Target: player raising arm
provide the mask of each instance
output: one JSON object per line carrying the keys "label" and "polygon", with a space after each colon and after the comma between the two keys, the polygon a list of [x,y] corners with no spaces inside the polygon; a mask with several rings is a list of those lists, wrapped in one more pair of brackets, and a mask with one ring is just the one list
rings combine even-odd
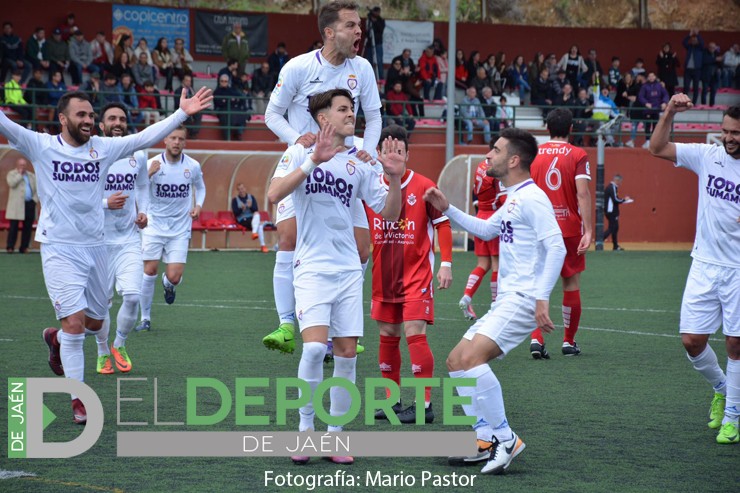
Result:
{"label": "player raising arm", "polygon": [[[679,329],[684,347],[693,366],[713,388],[714,396],[710,407],[708,427],[719,430],[716,441],[721,444],[740,443],[738,424],[740,412],[740,295],[740,224],[738,220],[740,213],[740,105],[731,106],[724,113],[721,129],[722,145],[673,143],[669,139],[675,114],[689,110],[693,105],[690,98],[684,94],[677,94],[672,97],[654,130],[649,149],[653,155],[673,162],[696,173],[699,178],[696,236],[691,255],[693,259],[683,295]],[[722,370],[715,353],[708,343],[710,337],[722,325],[727,355],[726,375]]]}

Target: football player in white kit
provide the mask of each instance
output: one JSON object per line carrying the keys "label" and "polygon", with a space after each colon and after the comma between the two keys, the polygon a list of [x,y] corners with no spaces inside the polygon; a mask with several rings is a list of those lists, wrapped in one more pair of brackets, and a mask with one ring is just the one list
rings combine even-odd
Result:
{"label": "football player in white kit", "polygon": [[494,428],[489,459],[481,470],[482,474],[501,474],[525,447],[524,443],[512,430],[506,417],[501,386],[488,361],[503,357],[529,337],[533,326],[539,327],[548,333],[554,329],[549,313],[549,297],[560,273],[566,253],[563,237],[550,200],[530,177],[529,168],[537,153],[538,147],[534,137],[523,129],[507,128],[501,132],[500,137],[486,157],[493,176],[501,181],[508,191],[506,202],[489,218],[485,220],[468,215],[451,205],[442,192],[435,188],[429,189],[423,197],[454,222],[473,235],[484,240],[500,237],[500,266],[497,298],[486,315],[479,319],[466,333],[448,357],[447,362],[450,378],[475,378],[476,387],[457,387],[458,394],[472,397],[471,405],[462,405],[466,415],[484,419]]}
{"label": "football player in white kit", "polygon": [[[35,239],[41,244],[42,267],[47,290],[62,329],[47,328],[43,334],[50,351],[49,364],[55,374],[82,381],[84,374],[83,344],[86,330],[99,331],[108,311],[108,257],[104,239],[104,211],[101,204],[108,169],[115,161],[136,151],[153,145],[192,115],[208,107],[212,97],[210,89],[202,88],[191,99],[183,92],[179,109],[174,114],[136,134],[117,138],[92,136],[95,114],[87,94],[80,92],[68,92],[60,100],[56,111],[63,130],[59,135],[42,134],[28,130],[0,114],[0,131],[15,149],[26,155],[33,163],[37,174],[38,192],[42,208]],[[84,424],[87,417],[84,403],[72,395],[73,422]]]}
{"label": "football player in white kit", "polygon": [[[289,145],[299,143],[306,147],[313,145],[319,127],[309,113],[309,101],[313,95],[335,88],[344,88],[351,92],[355,108],[362,107],[366,121],[362,150],[371,155],[375,153],[382,126],[380,113],[381,103],[374,70],[367,60],[358,55],[362,35],[357,3],[333,1],[321,6],[318,17],[319,30],[324,44],[323,48],[292,58],[282,69],[265,113],[265,122],[274,133]],[[278,249],[273,277],[275,302],[280,321],[279,327],[262,340],[266,347],[292,354],[295,346],[294,334],[295,300],[293,289],[293,259],[296,242],[296,219],[291,197],[287,196],[277,204],[276,222],[278,233]],[[358,252],[364,271],[370,254],[370,241],[367,218],[362,207],[356,207],[353,221]]]}
{"label": "football player in white kit", "polygon": [[[125,346],[128,335],[136,323],[140,298],[143,266],[139,229],[146,227],[147,221],[146,213],[149,201],[149,180],[147,172],[147,155],[145,151],[137,151],[130,156],[118,160],[110,167],[106,179],[103,206],[105,210],[105,238],[109,259],[109,304],[115,288],[122,297],[122,303],[117,315],[115,340],[109,350],[107,342],[110,324],[110,311],[106,316],[101,332],[105,337],[105,347],[98,346],[97,373],[112,374],[111,351],[118,370],[125,373],[132,369],[132,363]],[[127,134],[127,109],[122,103],[111,103],[102,108],[99,126],[105,136],[120,137]]]}
{"label": "football player in white kit", "polygon": [[[295,291],[297,316],[303,341],[298,377],[307,382],[313,391],[323,379],[323,362],[329,337],[333,337],[334,353],[334,376],[356,382],[356,339],[363,334],[362,271],[352,228],[353,208],[362,206],[359,198],[388,221],[397,220],[401,207],[401,177],[404,171],[404,160],[396,151],[404,144],[389,138],[383,145],[382,156],[385,170],[389,177],[388,192],[376,171],[356,158],[357,148],[345,146],[345,139],[354,134],[355,122],[351,93],[345,89],[335,89],[313,96],[310,105],[311,113],[321,127],[313,150],[307,150],[300,144],[289,147],[282,159],[268,190],[268,199],[275,204],[291,193],[295,204],[298,233],[295,255]],[[351,398],[346,390],[335,387],[330,390],[331,400],[330,415],[343,416],[350,408]],[[315,413],[311,401],[300,409],[300,431],[313,430]],[[331,457],[334,463],[351,464],[352,457]],[[292,457],[295,463],[305,464],[309,457]],[[329,426],[329,431],[341,431],[341,426]]]}
{"label": "football player in white kit", "polygon": [[[740,444],[738,421],[740,411],[740,105],[731,106],[724,113],[721,128],[722,146],[706,144],[683,144],[670,142],[670,134],[675,113],[687,111],[694,105],[686,94],[677,94],[672,97],[654,130],[649,148],[653,155],[676,163],[677,167],[687,168],[698,175],[698,206],[695,241],[691,255],[693,259],[683,295],[680,319],[680,331],[683,345],[693,366],[713,388],[714,394],[709,413],[708,427],[719,430],[716,441],[721,444]],[[722,325],[727,355],[726,374],[722,371],[715,353],[708,343],[710,337]]]}
{"label": "football player in white kit", "polygon": [[192,228],[192,220],[198,217],[205,199],[206,191],[200,164],[183,152],[186,145],[187,129],[183,125],[172,132],[164,139],[165,151],[149,160],[147,164],[150,181],[150,199],[148,211],[148,226],[142,232],[142,248],[144,264],[141,292],[141,321],[136,330],[151,330],[151,308],[160,258],[166,265],[166,270],[161,277],[164,290],[164,297],[167,304],[175,303],[176,286],[180,284],[186,263]]}

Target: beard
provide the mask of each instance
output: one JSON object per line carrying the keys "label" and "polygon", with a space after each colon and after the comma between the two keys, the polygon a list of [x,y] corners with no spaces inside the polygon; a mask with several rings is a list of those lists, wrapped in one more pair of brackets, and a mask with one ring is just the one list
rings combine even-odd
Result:
{"label": "beard", "polygon": [[90,138],[90,134],[86,134],[82,133],[80,129],[81,125],[74,126],[71,125],[67,128],[70,135],[75,142],[80,145],[86,144]]}
{"label": "beard", "polygon": [[723,144],[724,148],[728,155],[735,159],[740,159],[740,144],[734,143],[733,142],[734,147],[734,151],[730,151],[728,147],[728,143],[727,142],[723,142]]}

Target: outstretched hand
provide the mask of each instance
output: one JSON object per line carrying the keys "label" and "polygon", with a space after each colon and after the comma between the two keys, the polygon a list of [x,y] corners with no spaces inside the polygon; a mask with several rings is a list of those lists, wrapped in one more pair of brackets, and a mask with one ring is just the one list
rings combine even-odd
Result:
{"label": "outstretched hand", "polygon": [[187,98],[187,90],[183,87],[180,100],[180,109],[190,116],[195,115],[195,114],[208,108],[213,98],[212,92],[210,88],[202,87],[191,98]]}
{"label": "outstretched hand", "polygon": [[328,124],[316,134],[316,141],[313,153],[311,157],[316,164],[320,164],[328,161],[334,157],[338,153],[344,150],[344,146],[333,146],[333,138],[336,131],[335,126]]}
{"label": "outstretched hand", "polygon": [[405,171],[405,159],[403,155],[401,155],[401,151],[405,149],[405,143],[389,136],[382,143],[380,157],[381,162],[383,166],[384,172],[393,177],[401,177]]}
{"label": "outstretched hand", "polygon": [[442,212],[446,211],[450,205],[448,200],[444,194],[437,188],[432,187],[426,191],[423,197],[425,201],[432,205],[436,209]]}

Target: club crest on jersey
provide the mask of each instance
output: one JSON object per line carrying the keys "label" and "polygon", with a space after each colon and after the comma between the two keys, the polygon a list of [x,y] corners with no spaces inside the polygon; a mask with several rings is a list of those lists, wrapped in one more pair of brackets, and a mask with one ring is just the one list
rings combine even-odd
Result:
{"label": "club crest on jersey", "polygon": [[509,203],[507,207],[507,212],[511,213],[517,205],[517,203],[516,199],[512,199]]}
{"label": "club crest on jersey", "polygon": [[352,175],[355,173],[356,169],[356,164],[354,161],[350,160],[346,163],[346,168],[348,173],[351,175]]}
{"label": "club crest on jersey", "polygon": [[408,195],[407,199],[407,203],[411,206],[413,206],[416,202],[417,200],[415,194],[411,193],[413,194]]}
{"label": "club crest on jersey", "polygon": [[356,89],[358,85],[358,83],[357,79],[355,75],[350,75],[349,74],[347,83],[349,88],[352,90]]}
{"label": "club crest on jersey", "polygon": [[92,159],[97,159],[98,157],[98,153],[95,149],[91,147],[89,151],[89,154]]}
{"label": "club crest on jersey", "polygon": [[278,212],[282,214],[285,210],[285,205],[284,203],[280,203],[278,206]]}
{"label": "club crest on jersey", "polygon": [[590,175],[590,164],[587,160],[586,165],[586,174],[589,175]]}
{"label": "club crest on jersey", "polygon": [[129,158],[129,164],[132,168],[136,168],[137,164],[136,158],[132,156],[132,157]]}
{"label": "club crest on jersey", "polygon": [[184,176],[186,179],[190,179],[191,177],[191,173],[189,169],[185,169],[184,172]]}
{"label": "club crest on jersey", "polygon": [[54,304],[55,311],[58,313],[61,311],[62,307],[61,308],[61,304],[57,299]]}

